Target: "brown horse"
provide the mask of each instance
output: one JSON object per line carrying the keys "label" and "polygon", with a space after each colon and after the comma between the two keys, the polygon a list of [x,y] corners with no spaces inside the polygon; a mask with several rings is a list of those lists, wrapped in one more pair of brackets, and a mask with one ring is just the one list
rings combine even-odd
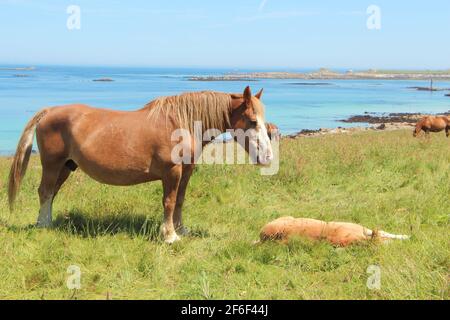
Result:
{"label": "brown horse", "polygon": [[426,116],[421,119],[417,124],[413,134],[414,137],[417,137],[422,130],[429,136],[429,132],[440,132],[444,130],[446,131],[446,136],[449,137],[450,135],[450,121],[448,117],[444,116]]}
{"label": "brown horse", "polygon": [[[35,131],[40,154],[42,169],[42,177],[38,191],[40,199],[40,209],[37,227],[50,227],[52,220],[52,205],[54,198],[72,171],[79,168],[91,177],[101,183],[120,186],[129,186],[162,179],[163,189],[164,222],[161,228],[162,235],[168,244],[180,239],[178,234],[183,235],[187,232],[182,223],[182,210],[186,189],[195,165],[195,150],[200,145],[192,137],[187,141],[173,141],[172,133],[183,128],[192,133],[194,121],[201,121],[203,131],[214,129],[224,132],[231,129],[253,131],[241,144],[249,153],[249,148],[256,145],[259,151],[256,162],[260,164],[269,164],[273,158],[272,149],[264,121],[264,107],[261,101],[262,90],[253,97],[248,86],[242,94],[230,94],[214,92],[187,93],[177,96],[159,98],[149,103],[142,109],[128,112],[99,109],[83,105],[70,105],[43,109],[34,116],[26,126],[20,139],[10,172],[8,195],[11,209],[28,164]],[[190,163],[176,163],[173,159],[173,148],[180,143],[188,145]],[[209,142],[201,143],[200,149]]]}

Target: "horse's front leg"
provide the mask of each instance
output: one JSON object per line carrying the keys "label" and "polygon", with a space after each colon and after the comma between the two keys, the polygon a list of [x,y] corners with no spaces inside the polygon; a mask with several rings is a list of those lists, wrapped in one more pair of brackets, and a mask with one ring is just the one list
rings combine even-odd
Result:
{"label": "horse's front leg", "polygon": [[189,233],[187,229],[183,224],[182,219],[182,209],[188,184],[194,169],[194,165],[184,165],[183,168],[182,175],[178,191],[175,210],[174,215],[174,223],[175,229],[178,234],[182,236],[186,235]]}
{"label": "horse's front leg", "polygon": [[167,170],[162,180],[164,193],[163,197],[164,215],[164,221],[161,230],[165,242],[170,244],[181,239],[176,233],[173,220],[176,203],[178,191],[182,174],[182,165],[176,165]]}

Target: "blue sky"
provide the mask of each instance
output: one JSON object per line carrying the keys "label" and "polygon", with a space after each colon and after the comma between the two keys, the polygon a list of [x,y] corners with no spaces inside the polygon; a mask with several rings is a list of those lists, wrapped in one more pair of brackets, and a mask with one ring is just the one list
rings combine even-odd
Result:
{"label": "blue sky", "polygon": [[[46,64],[199,67],[300,68],[332,67],[337,68],[450,68],[450,0],[413,1],[387,0],[323,0],[236,0],[218,1],[196,0],[150,0],[109,1],[97,0],[0,0],[0,64]],[[81,29],[69,31],[65,25],[69,15],[65,12],[69,5],[78,5],[81,9]],[[366,26],[368,15],[365,10],[373,4],[381,8],[381,30],[369,30]]]}

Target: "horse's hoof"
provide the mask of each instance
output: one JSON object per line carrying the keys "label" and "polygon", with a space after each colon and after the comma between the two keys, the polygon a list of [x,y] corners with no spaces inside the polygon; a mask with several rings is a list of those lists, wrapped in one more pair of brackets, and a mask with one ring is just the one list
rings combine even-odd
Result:
{"label": "horse's hoof", "polygon": [[36,228],[39,229],[46,229],[51,228],[52,224],[51,223],[41,222],[37,222],[35,225]]}
{"label": "horse's hoof", "polygon": [[164,240],[166,244],[172,244],[176,242],[181,240],[181,238],[175,233],[174,233],[170,235],[165,237],[165,240]]}
{"label": "horse's hoof", "polygon": [[179,234],[181,236],[188,236],[190,234],[190,230],[184,226],[181,226],[181,227],[177,229],[177,234]]}

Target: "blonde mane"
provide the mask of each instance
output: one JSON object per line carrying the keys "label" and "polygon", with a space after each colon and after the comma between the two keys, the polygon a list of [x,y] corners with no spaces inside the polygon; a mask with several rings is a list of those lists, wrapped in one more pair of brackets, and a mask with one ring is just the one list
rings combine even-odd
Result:
{"label": "blonde mane", "polygon": [[161,115],[165,116],[167,122],[171,116],[180,127],[188,130],[193,134],[194,124],[195,121],[201,121],[204,131],[210,129],[217,129],[224,132],[230,125],[230,111],[232,99],[231,94],[207,91],[202,92],[186,93],[176,96],[158,98],[145,106],[148,111],[148,118],[153,119]]}

